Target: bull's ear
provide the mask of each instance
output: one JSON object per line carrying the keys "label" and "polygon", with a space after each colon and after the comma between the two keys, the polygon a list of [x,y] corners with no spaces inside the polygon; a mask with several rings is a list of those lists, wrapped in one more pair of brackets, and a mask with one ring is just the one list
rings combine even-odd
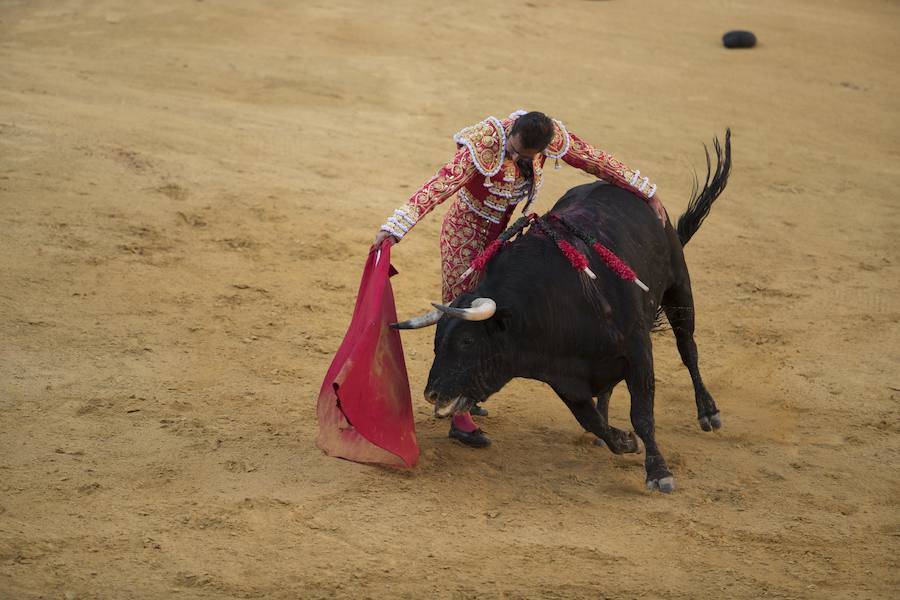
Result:
{"label": "bull's ear", "polygon": [[512,311],[507,308],[498,308],[493,316],[485,322],[488,328],[489,334],[499,333],[507,331],[511,325],[512,317]]}

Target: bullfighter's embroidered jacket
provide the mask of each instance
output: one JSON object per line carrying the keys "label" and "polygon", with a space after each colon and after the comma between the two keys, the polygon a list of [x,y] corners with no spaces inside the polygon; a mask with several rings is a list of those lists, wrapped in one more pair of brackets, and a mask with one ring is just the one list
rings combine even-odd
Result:
{"label": "bullfighter's embroidered jacket", "polygon": [[466,286],[459,279],[473,258],[503,230],[516,206],[525,201],[525,213],[535,199],[543,181],[543,168],[547,158],[563,161],[612,184],[628,189],[649,200],[656,193],[656,186],[638,171],[629,168],[605,152],[594,148],[566,129],[562,122],[555,120],[554,136],[547,148],[532,160],[532,174],[525,173],[514,161],[506,159],[505,152],[507,138],[514,122],[525,111],[517,111],[503,121],[492,116],[453,135],[458,149],[453,159],[446,164],[382,225],[381,229],[400,239],[441,202],[456,194],[457,198],[444,218],[441,239],[445,303],[475,284],[474,275]]}

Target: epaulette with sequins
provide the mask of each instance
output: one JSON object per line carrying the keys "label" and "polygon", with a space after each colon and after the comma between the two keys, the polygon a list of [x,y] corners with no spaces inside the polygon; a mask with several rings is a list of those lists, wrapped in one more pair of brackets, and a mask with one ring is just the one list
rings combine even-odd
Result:
{"label": "epaulette with sequins", "polygon": [[500,121],[492,116],[476,124],[465,128],[454,135],[454,140],[457,144],[467,146],[477,170],[483,175],[489,177],[499,172],[505,156],[506,134]]}
{"label": "epaulette with sequins", "polygon": [[550,158],[557,159],[561,158],[568,152],[570,145],[570,137],[563,123],[553,118],[554,126],[554,132],[553,137],[547,147],[544,149],[543,154]]}

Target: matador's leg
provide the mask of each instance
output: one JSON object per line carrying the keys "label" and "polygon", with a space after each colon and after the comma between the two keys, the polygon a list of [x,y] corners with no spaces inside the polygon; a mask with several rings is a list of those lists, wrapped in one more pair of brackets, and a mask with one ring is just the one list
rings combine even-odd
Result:
{"label": "matador's leg", "polygon": [[[451,206],[443,222],[440,241],[442,264],[442,301],[447,305],[461,294],[471,289],[477,284],[478,274],[474,273],[465,279],[461,278],[474,258],[480,253],[487,243],[487,231],[482,218],[470,211],[462,202],[456,201]],[[453,416],[449,436],[471,447],[485,447],[490,445],[490,439],[486,436],[472,419],[469,412]]]}

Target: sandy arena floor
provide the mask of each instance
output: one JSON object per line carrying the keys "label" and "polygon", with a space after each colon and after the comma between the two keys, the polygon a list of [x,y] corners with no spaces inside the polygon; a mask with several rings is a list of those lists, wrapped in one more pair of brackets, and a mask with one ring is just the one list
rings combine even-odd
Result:
{"label": "sandy arena floor", "polygon": [[[0,0],[0,599],[323,598],[896,598],[900,584],[900,443],[900,198],[900,4],[889,0],[583,1],[327,2]],[[490,114],[503,116],[520,107],[545,110],[589,141],[651,175],[674,217],[688,202],[692,169],[705,170],[701,145],[733,128],[734,171],[728,188],[687,250],[696,295],[701,369],[723,413],[724,429],[712,435],[697,428],[692,390],[670,334],[656,336],[658,439],[679,485],[670,497],[644,491],[642,458],[596,449],[552,391],[534,382],[515,382],[487,403],[493,448],[478,452],[450,442],[420,396],[432,355],[429,330],[404,334],[423,460],[414,472],[396,472],[328,458],[315,447],[317,389],[347,326],[365,254],[380,222],[453,153],[452,132]],[[442,206],[394,251],[395,290],[400,316],[417,314],[439,295],[438,235]],[[587,176],[568,168],[547,173],[539,211]],[[761,42],[755,50],[726,51],[719,36],[733,28],[754,29]],[[628,396],[617,390],[610,418],[626,427]]]}

